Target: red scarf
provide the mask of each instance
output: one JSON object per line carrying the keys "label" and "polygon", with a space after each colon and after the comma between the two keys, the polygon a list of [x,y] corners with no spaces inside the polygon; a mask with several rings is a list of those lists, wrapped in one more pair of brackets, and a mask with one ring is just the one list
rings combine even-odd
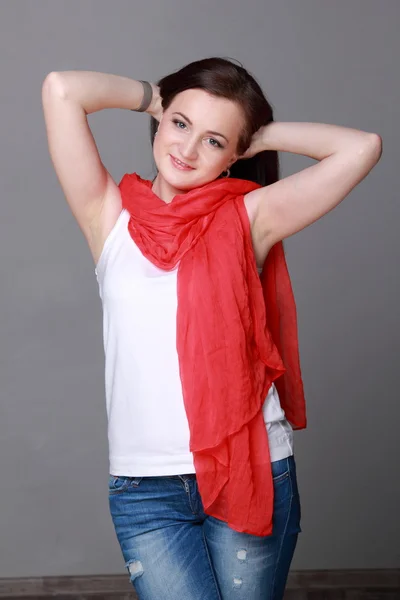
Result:
{"label": "red scarf", "polygon": [[244,195],[260,186],[254,182],[230,178],[217,179],[203,186],[175,196],[168,205],[152,191],[152,183],[134,173],[124,175],[119,185],[122,197],[122,204],[131,215],[128,227],[131,236],[145,257],[162,270],[171,270],[178,264],[177,348],[184,403],[190,430],[190,447],[193,457],[199,490],[206,513],[224,521],[234,530],[260,536],[270,535],[272,531],[273,503],[273,488],[268,438],[261,408],[271,385],[274,380],[287,418],[296,430],[306,426],[305,403],[299,361],[295,304],[282,243],[278,243],[270,250],[260,279],[257,271]]}

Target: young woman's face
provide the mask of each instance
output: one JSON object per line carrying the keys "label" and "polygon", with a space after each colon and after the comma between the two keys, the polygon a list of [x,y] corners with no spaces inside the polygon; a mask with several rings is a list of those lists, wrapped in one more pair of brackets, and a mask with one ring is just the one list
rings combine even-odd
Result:
{"label": "young woman's face", "polygon": [[166,183],[172,193],[191,189],[205,184],[217,178],[238,158],[237,147],[239,136],[244,124],[244,118],[239,106],[232,101],[212,96],[202,89],[189,89],[177,95],[162,117],[153,147],[154,159],[164,188]]}

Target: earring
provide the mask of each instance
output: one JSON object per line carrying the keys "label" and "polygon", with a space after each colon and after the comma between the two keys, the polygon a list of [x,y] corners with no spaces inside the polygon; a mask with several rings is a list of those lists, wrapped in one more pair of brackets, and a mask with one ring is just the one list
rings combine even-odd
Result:
{"label": "earring", "polygon": [[[228,178],[230,175],[230,170],[229,168],[220,175],[223,177],[224,177]],[[224,174],[225,173],[227,174]]]}
{"label": "earring", "polygon": [[158,132],[158,129],[157,129],[154,135],[156,136]]}

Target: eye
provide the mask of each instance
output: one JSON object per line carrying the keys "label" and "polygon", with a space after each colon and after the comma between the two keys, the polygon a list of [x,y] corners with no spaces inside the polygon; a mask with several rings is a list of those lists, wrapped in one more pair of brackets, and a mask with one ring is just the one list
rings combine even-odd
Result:
{"label": "eye", "polygon": [[173,119],[173,123],[177,125],[178,125],[178,128],[181,128],[182,130],[182,127],[179,127],[179,125],[183,125],[185,128],[186,126],[183,122],[176,119]]}
{"label": "eye", "polygon": [[215,142],[215,144],[211,144],[212,146],[220,148],[224,148],[223,147],[218,141],[213,138],[209,138],[210,141]]}
{"label": "eye", "polygon": [[[177,119],[172,119],[172,121],[178,128],[183,129],[186,127],[186,124],[183,122]],[[215,142],[210,144],[214,147],[217,148],[224,148],[224,146],[215,139],[213,138],[208,138],[211,142]],[[183,127],[180,126],[182,125]]]}

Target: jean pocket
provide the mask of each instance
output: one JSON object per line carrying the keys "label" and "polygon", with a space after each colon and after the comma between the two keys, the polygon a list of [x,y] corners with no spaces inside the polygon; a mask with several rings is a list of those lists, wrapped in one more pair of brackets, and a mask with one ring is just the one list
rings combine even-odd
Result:
{"label": "jean pocket", "polygon": [[109,493],[117,493],[124,492],[129,487],[131,482],[130,478],[121,476],[115,476],[110,474],[109,477],[109,484],[108,482]]}
{"label": "jean pocket", "polygon": [[138,487],[144,476],[137,477],[129,476],[118,476],[109,474],[109,483],[108,485],[110,493],[115,493],[127,491],[126,490],[131,487]]}
{"label": "jean pocket", "polygon": [[271,465],[273,484],[277,484],[289,478],[290,474],[290,467],[288,459],[285,458],[280,460],[272,462]]}

